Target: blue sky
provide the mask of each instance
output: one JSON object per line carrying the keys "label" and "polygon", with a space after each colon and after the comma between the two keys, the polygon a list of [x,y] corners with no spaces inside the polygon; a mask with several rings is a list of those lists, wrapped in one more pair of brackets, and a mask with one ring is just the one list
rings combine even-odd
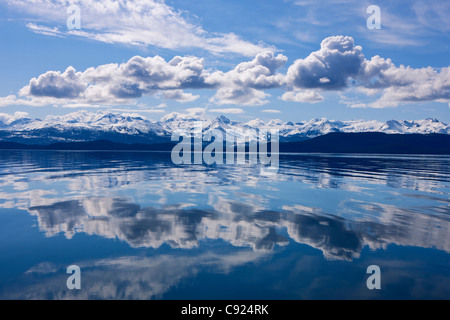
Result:
{"label": "blue sky", "polygon": [[[374,120],[436,118],[450,123],[450,2],[441,0],[419,1],[363,1],[331,0],[325,1],[213,0],[203,1],[101,0],[97,1],[77,0],[5,0],[0,3],[0,113],[26,112],[31,117],[44,117],[49,114],[64,114],[80,110],[111,110],[117,112],[136,112],[156,121],[170,112],[188,113],[201,107],[209,117],[224,114],[233,119],[245,121],[256,118],[300,121],[323,117],[339,120],[363,119]],[[381,14],[381,30],[367,29],[367,7],[378,4]],[[67,26],[69,4],[76,4],[80,10],[81,28],[69,30]]]}

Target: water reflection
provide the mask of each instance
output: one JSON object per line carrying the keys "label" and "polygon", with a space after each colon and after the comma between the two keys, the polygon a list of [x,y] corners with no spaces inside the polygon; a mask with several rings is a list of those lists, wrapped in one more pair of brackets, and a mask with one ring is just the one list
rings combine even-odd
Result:
{"label": "water reflection", "polygon": [[[450,251],[449,236],[450,203],[448,199],[448,189],[450,178],[450,158],[444,157],[313,156],[283,156],[279,173],[269,177],[260,175],[260,168],[253,166],[232,166],[210,167],[199,166],[179,167],[171,165],[169,156],[163,153],[19,152],[1,152],[0,206],[6,208],[16,207],[27,210],[37,217],[39,227],[48,237],[63,233],[69,240],[76,232],[123,240],[133,247],[158,248],[165,243],[175,248],[195,248],[204,239],[219,239],[239,247],[250,247],[256,250],[272,250],[275,245],[285,246],[289,240],[310,245],[321,250],[327,258],[350,260],[359,256],[362,247],[381,248],[391,243]],[[334,196],[334,189],[346,192]],[[409,199],[421,200],[404,202]]]}
{"label": "water reflection", "polygon": [[[16,209],[25,210],[36,219],[38,228],[45,236],[58,242],[61,236],[72,241],[79,235],[86,235],[94,245],[97,237],[120,241],[134,250],[157,250],[143,255],[101,256],[75,261],[84,271],[84,281],[92,283],[88,290],[77,294],[76,298],[160,298],[186,278],[200,276],[204,271],[231,274],[235,268],[261,263],[270,259],[276,265],[281,262],[274,255],[295,245],[303,245],[316,251],[328,262],[346,262],[353,269],[365,250],[385,249],[390,245],[438,250],[446,254],[450,253],[450,157],[409,157],[321,155],[282,155],[278,175],[264,175],[259,166],[173,166],[168,153],[148,153],[1,151],[0,155],[0,210]],[[74,298],[74,293],[58,287],[65,278],[64,265],[61,261],[40,260],[38,252],[19,279],[27,284],[8,287],[7,298]],[[436,283],[450,283],[445,276]]]}
{"label": "water reflection", "polygon": [[247,264],[267,261],[268,255],[264,253],[255,253],[243,252],[223,254],[218,254],[211,252],[201,254],[192,256],[184,255],[180,256],[168,255],[161,255],[149,258],[145,257],[125,256],[114,258],[93,260],[77,263],[83,271],[83,279],[86,289],[79,291],[70,291],[62,286],[66,280],[65,270],[66,266],[44,263],[32,267],[26,273],[27,280],[35,285],[20,287],[20,291],[13,288],[8,298],[33,299],[80,299],[84,300],[91,299],[159,299],[168,291],[186,278],[198,275],[203,267],[217,274],[226,274],[237,267]]}
{"label": "water reflection", "polygon": [[183,205],[167,206],[161,208],[143,207],[120,198],[87,198],[82,200],[59,202],[46,206],[29,207],[30,213],[37,216],[40,228],[50,237],[62,232],[69,240],[77,231],[110,239],[119,239],[126,242],[132,247],[157,248],[165,244],[175,248],[188,249],[198,247],[200,242],[207,239],[222,240],[238,247],[250,247],[254,250],[273,250],[276,245],[283,246],[292,240],[321,250],[326,258],[350,261],[358,256],[363,247],[367,245],[372,249],[383,248],[392,243],[404,246],[414,246],[426,248],[436,248],[450,253],[450,207],[446,206],[439,207],[442,215],[432,215],[374,203],[364,203],[352,200],[345,204],[347,208],[356,212],[376,212],[383,218],[379,221],[365,221],[345,219],[327,214],[316,208],[310,208],[299,205],[293,207],[285,206],[283,211],[256,210],[249,205],[235,201],[220,204],[224,211],[196,209],[187,204]]}

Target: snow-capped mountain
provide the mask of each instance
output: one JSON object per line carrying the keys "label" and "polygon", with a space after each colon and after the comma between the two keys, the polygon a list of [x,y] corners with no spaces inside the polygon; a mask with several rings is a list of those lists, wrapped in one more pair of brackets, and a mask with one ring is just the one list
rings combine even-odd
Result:
{"label": "snow-capped mountain", "polygon": [[[349,133],[378,132],[389,134],[428,134],[433,133],[446,134],[450,134],[450,125],[435,119],[430,119],[414,121],[403,121],[391,120],[386,122],[357,120],[349,121],[337,121],[325,119],[315,119],[305,122],[284,122],[278,119],[271,120],[267,123],[259,119],[255,119],[245,123],[231,120],[222,115],[214,119],[206,119],[202,120],[202,126],[204,133],[214,129],[229,133],[238,133],[250,129],[279,130],[281,141],[297,141],[316,137],[330,133],[337,132]],[[169,132],[193,132],[195,129],[201,115],[185,115],[176,113],[172,113],[162,119],[160,123],[163,128]]]}
{"label": "snow-capped mountain", "polygon": [[158,135],[165,134],[164,130],[161,126],[146,119],[136,114],[117,114],[100,112],[96,113],[92,113],[85,111],[80,111],[61,116],[47,116],[44,120],[24,118],[15,120],[10,123],[4,124],[3,130],[16,131],[29,131],[53,128],[62,130],[73,129],[84,129],[104,131],[112,131],[120,133],[131,134],[149,133],[152,132]]}
{"label": "snow-capped mountain", "polygon": [[55,116],[51,115],[42,120],[41,119],[19,118],[16,116],[7,117],[6,115],[0,116],[0,139],[10,141],[24,143],[36,143],[41,144],[59,142],[78,142],[98,140],[108,140],[125,143],[150,143],[165,142],[169,137],[168,132],[158,123],[152,122],[142,116],[135,114],[120,114],[104,112],[94,112],[80,111],[61,116]]}
{"label": "snow-capped mountain", "polygon": [[450,126],[435,119],[429,119],[414,121],[402,121],[392,120],[387,122],[358,120],[350,121],[337,121],[325,119],[315,119],[305,122],[285,122],[275,119],[267,122],[257,119],[246,122],[233,121],[222,115],[213,119],[207,119],[202,112],[186,114],[172,113],[165,116],[158,122],[151,121],[141,115],[135,114],[80,111],[61,116],[48,116],[44,119],[29,119],[25,113],[17,113],[13,115],[0,114],[0,140],[27,143],[80,142],[98,140],[108,140],[125,143],[156,143],[169,141],[172,133],[194,133],[201,123],[202,133],[218,130],[233,136],[250,135],[251,140],[256,139],[255,129],[275,129],[280,131],[280,141],[298,141],[312,138],[334,132],[354,133],[369,132],[380,132],[390,134],[428,134],[433,133],[450,134]]}

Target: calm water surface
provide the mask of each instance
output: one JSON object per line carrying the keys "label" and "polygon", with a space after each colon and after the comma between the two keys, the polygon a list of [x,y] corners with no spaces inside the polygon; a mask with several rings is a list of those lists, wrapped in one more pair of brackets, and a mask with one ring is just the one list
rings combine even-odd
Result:
{"label": "calm water surface", "polygon": [[[0,151],[0,299],[380,299],[450,299],[450,157],[421,156],[343,155],[285,155],[281,157],[279,173],[270,175],[263,174],[259,166],[242,165],[204,166],[174,166],[169,154],[129,152],[72,152]],[[66,268],[74,264],[81,267],[82,290],[68,291]],[[366,268],[375,264],[381,267],[382,290],[368,290]]]}

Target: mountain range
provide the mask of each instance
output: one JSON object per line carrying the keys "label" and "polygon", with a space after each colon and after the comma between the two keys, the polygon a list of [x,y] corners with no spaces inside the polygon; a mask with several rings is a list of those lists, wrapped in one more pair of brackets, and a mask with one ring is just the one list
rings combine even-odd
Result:
{"label": "mountain range", "polygon": [[[193,132],[199,120],[199,114],[182,114],[174,112],[165,116],[159,121],[155,122],[137,114],[125,114],[105,112],[95,112],[80,111],[61,116],[50,115],[43,119],[32,119],[25,116],[7,117],[0,117],[0,141],[40,145],[59,143],[73,143],[106,140],[117,143],[136,144],[154,144],[170,142],[171,134],[178,131],[185,132]],[[272,120],[267,122],[257,119],[246,122],[233,121],[222,115],[214,119],[202,119],[203,134],[215,129],[225,132],[238,135],[244,130],[255,129],[279,129],[281,142],[298,142],[326,135],[332,133],[364,133],[407,134],[439,134],[450,135],[450,125],[435,119],[430,119],[410,121],[404,120],[391,120],[386,122],[357,120],[345,121],[328,120],[324,118],[301,122],[284,122],[280,120]]]}

